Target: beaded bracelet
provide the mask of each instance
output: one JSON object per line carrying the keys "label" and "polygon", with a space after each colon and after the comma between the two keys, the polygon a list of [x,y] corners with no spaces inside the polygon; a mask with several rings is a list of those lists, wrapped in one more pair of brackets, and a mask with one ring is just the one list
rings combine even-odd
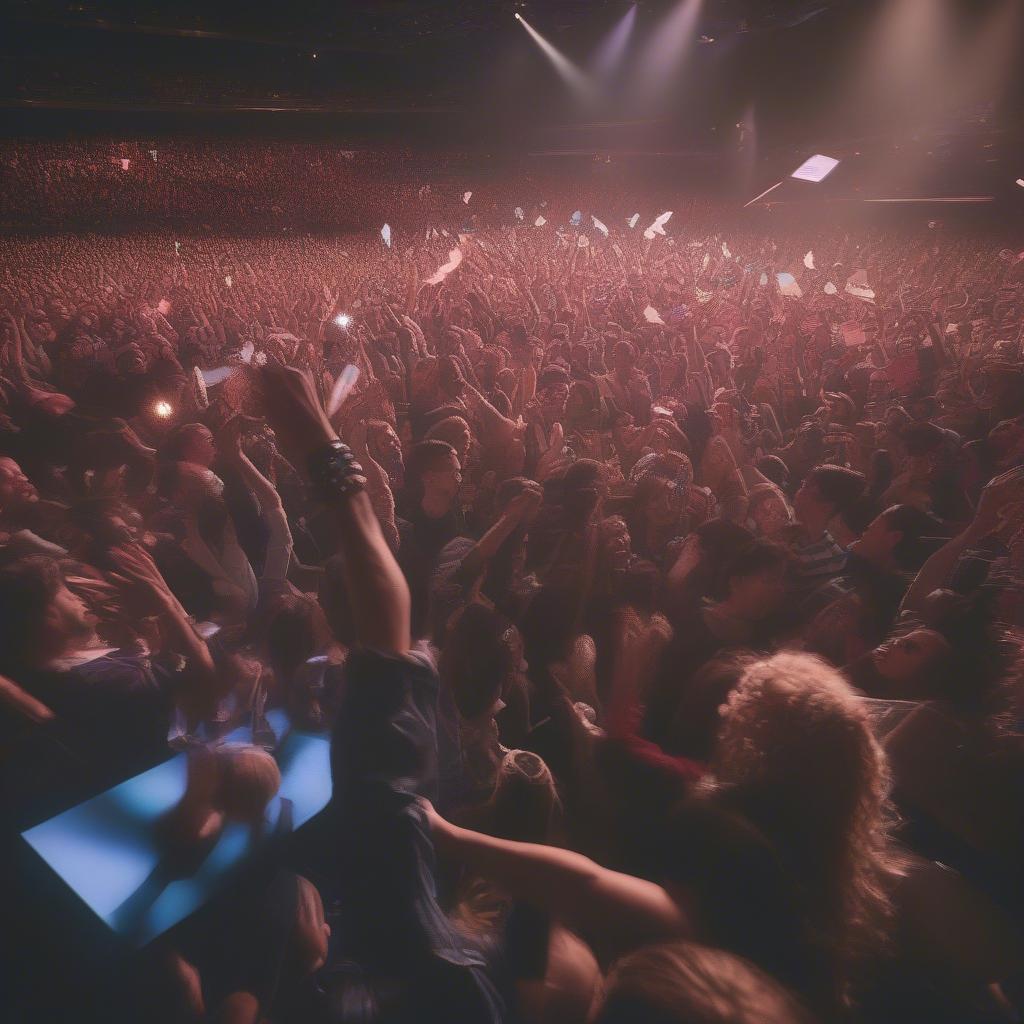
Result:
{"label": "beaded bracelet", "polygon": [[327,504],[342,498],[346,498],[364,489],[366,482],[362,468],[355,458],[350,448],[338,439],[319,448],[310,455],[307,464],[311,486],[317,498]]}

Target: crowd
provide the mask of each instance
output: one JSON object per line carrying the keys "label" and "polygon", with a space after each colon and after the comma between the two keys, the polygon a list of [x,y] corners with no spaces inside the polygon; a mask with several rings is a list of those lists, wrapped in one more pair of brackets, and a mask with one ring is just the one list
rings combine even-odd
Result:
{"label": "crowd", "polygon": [[[47,235],[0,238],[0,744],[5,819],[12,834],[184,750],[190,762],[187,796],[162,826],[177,850],[202,850],[232,821],[257,822],[281,782],[262,720],[276,707],[298,728],[330,736],[333,797],[302,852],[150,945],[99,999],[131,1020],[611,1022],[1014,1021],[1024,1007],[1022,656],[1016,637],[1024,622],[1024,260],[988,240],[935,227],[840,229],[777,218],[745,223],[713,207],[647,208],[634,221],[554,195],[487,223],[458,195],[465,217],[376,233],[318,236]],[[22,1013],[49,997],[52,965],[20,995]],[[219,743],[240,721],[253,723],[254,746]]]}

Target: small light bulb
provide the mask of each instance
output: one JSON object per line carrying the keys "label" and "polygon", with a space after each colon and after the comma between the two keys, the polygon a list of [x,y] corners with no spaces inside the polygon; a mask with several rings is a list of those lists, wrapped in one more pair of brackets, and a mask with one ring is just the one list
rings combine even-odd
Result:
{"label": "small light bulb", "polygon": [[517,11],[514,16],[516,20],[522,20],[520,15]]}
{"label": "small light bulb", "polygon": [[334,319],[334,323],[343,328],[347,328],[351,322],[351,316],[345,313],[339,313]]}
{"label": "small light bulb", "polygon": [[162,400],[155,403],[154,412],[159,418],[169,418],[173,412],[171,405],[167,402]]}

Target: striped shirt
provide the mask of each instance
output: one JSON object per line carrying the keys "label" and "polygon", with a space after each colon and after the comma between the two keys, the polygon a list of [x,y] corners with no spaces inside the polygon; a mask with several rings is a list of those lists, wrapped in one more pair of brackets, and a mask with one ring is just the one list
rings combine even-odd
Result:
{"label": "striped shirt", "polygon": [[822,576],[833,576],[842,571],[846,565],[847,553],[826,530],[819,539],[805,544],[793,543],[791,550],[796,561],[796,571],[798,576],[804,579]]}

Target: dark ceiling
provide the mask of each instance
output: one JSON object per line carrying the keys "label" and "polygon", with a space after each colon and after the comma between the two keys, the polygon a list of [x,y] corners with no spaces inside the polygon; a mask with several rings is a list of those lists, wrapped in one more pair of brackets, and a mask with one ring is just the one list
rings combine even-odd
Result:
{"label": "dark ceiling", "polygon": [[[600,41],[630,6],[625,0],[290,0],[272,5],[194,0],[136,3],[125,0],[7,0],[0,9],[0,103],[8,108],[70,107],[145,111],[262,108],[339,111],[370,118],[396,112],[420,118],[419,130],[432,118],[461,135],[552,148],[670,148],[732,145],[738,122],[753,119],[762,149],[799,140],[927,132],[948,133],[1017,129],[1023,106],[1021,61],[1010,68],[996,95],[958,98],[922,121],[918,109],[885,96],[866,101],[847,88],[866,40],[889,8],[909,0],[703,0],[700,22],[683,70],[666,82],[660,105],[631,100],[630,78],[644,63],[644,47],[679,0],[643,0],[637,6],[636,30],[623,70],[589,106],[575,100],[513,16],[518,11],[568,57],[585,66]],[[970,40],[994,13],[1019,0],[922,0],[947,9],[952,39]],[[959,58],[952,48],[945,58],[953,69]]]}

